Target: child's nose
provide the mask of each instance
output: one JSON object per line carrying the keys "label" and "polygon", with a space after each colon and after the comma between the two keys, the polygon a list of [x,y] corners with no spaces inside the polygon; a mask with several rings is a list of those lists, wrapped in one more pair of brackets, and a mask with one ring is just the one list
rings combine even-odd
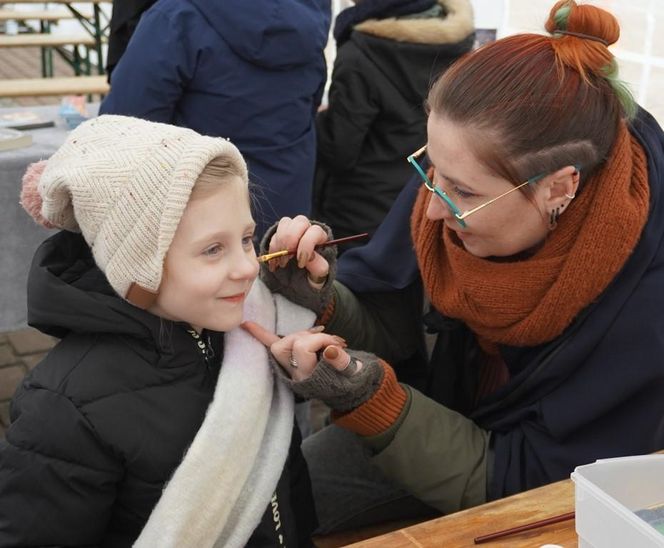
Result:
{"label": "child's nose", "polygon": [[255,255],[252,253],[243,252],[236,262],[234,270],[234,273],[237,278],[246,279],[253,279],[258,275],[259,265]]}

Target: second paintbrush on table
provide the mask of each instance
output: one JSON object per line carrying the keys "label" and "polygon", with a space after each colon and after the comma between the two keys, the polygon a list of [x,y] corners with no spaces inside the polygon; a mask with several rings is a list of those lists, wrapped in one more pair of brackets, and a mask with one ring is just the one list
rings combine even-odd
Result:
{"label": "second paintbrush on table", "polygon": [[[346,242],[368,237],[370,233],[363,233],[341,238],[329,240],[323,243],[316,245],[314,249],[316,249]],[[297,251],[283,250],[258,256],[257,258],[259,262],[266,262],[272,259],[290,255],[294,255]]]}

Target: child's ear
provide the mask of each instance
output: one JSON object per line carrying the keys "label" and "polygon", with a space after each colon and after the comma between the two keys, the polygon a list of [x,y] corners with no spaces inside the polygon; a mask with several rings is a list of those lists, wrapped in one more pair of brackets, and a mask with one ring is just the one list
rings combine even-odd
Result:
{"label": "child's ear", "polygon": [[546,200],[548,209],[554,209],[564,207],[575,197],[579,186],[580,174],[579,170],[574,165],[568,165],[551,174],[545,179],[548,194]]}

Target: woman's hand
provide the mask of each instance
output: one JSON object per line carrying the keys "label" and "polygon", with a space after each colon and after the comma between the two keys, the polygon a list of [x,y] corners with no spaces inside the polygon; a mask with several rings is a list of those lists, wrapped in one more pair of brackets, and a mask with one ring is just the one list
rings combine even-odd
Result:
{"label": "woman's hand", "polygon": [[324,326],[313,327],[308,330],[294,333],[284,337],[280,337],[254,322],[247,321],[242,323],[241,327],[247,331],[270,350],[275,360],[282,368],[290,378],[297,382],[305,380],[311,376],[319,361],[321,351],[328,364],[341,372],[351,362],[351,357],[343,349],[347,346],[344,339],[335,335],[323,334]]}
{"label": "woman's hand", "polygon": [[300,215],[293,218],[285,217],[267,231],[263,238],[260,248],[261,254],[278,252],[285,249],[293,252],[295,256],[287,256],[276,258],[261,264],[260,277],[272,292],[279,293],[291,301],[311,310],[320,317],[332,302],[334,297],[333,284],[336,271],[336,246],[332,245],[315,250],[315,246],[325,242],[332,238],[331,230],[326,225],[313,223],[304,216]]}
{"label": "woman's hand", "polygon": [[[295,251],[294,257],[297,262],[298,268],[307,270],[309,279],[315,283],[319,283],[327,277],[329,272],[329,262],[315,250],[315,246],[324,243],[329,239],[329,235],[320,225],[312,224],[310,220],[303,215],[299,215],[294,218],[285,217],[280,220],[268,246],[267,252],[271,253],[286,249]],[[274,272],[279,268],[285,268],[294,256],[286,256],[268,261],[269,272]]]}
{"label": "woman's hand", "polygon": [[282,338],[252,322],[245,322],[240,325],[261,342],[268,347],[281,369],[288,373],[279,373],[295,393],[306,399],[312,398],[319,399],[333,409],[342,412],[346,412],[361,405],[376,393],[385,375],[386,364],[370,353],[346,349],[346,342],[338,337],[322,333],[320,327],[295,333]]}

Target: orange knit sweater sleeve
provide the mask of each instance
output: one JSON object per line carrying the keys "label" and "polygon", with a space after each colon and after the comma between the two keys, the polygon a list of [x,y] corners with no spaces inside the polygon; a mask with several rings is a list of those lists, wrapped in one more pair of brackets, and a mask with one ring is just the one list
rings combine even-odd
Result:
{"label": "orange knit sweater sleeve", "polygon": [[398,383],[394,371],[386,362],[378,360],[384,371],[384,375],[380,386],[373,396],[360,406],[344,414],[336,412],[331,413],[334,423],[343,428],[364,436],[373,436],[382,433],[398,420],[407,400],[407,395],[403,387]]}

